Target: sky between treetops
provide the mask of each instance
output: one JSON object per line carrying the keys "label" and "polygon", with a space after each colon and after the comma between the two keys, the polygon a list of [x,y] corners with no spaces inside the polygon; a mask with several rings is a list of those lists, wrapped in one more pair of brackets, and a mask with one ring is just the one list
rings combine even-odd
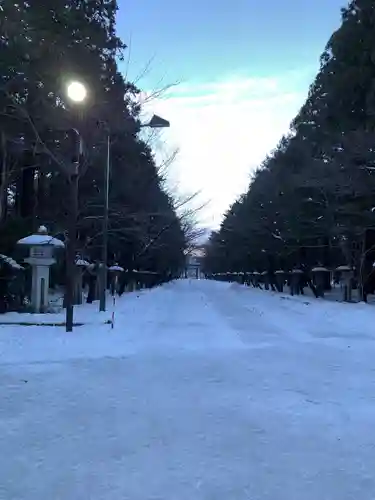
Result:
{"label": "sky between treetops", "polygon": [[170,0],[118,0],[119,8],[117,25],[118,33],[129,46],[121,69],[128,79],[135,82],[148,95],[165,86],[177,83],[159,97],[147,102],[147,111],[159,114],[171,122],[171,127],[157,138],[158,161],[162,161],[178,148],[179,154],[169,170],[169,185],[181,193],[200,192],[194,204],[208,203],[199,215],[200,222],[207,227],[215,228],[220,224],[223,214],[234,200],[247,189],[253,171],[276,145],[303,103],[318,68],[320,55],[332,33],[340,24],[340,8],[345,6],[345,0],[271,0],[264,2],[257,0],[234,0],[222,3],[212,0],[181,2]]}

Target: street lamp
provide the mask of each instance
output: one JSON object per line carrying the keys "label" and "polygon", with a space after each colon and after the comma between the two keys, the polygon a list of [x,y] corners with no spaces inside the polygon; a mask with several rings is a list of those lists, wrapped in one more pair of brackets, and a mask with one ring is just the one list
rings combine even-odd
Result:
{"label": "street lamp", "polygon": [[[76,140],[76,151],[73,164],[73,168],[69,171],[69,183],[70,181],[69,195],[68,238],[66,252],[66,331],[70,333],[73,329],[73,308],[74,296],[75,276],[76,270],[75,266],[76,248],[78,205],[78,183],[80,167],[82,162],[83,154],[83,142],[82,137],[78,129],[74,128],[70,131],[74,133]],[[66,94],[70,101],[76,104],[82,104],[86,99],[87,93],[86,87],[81,83],[77,81],[73,81],[67,87]]]}
{"label": "street lamp", "polygon": [[[106,268],[108,256],[108,224],[109,202],[109,183],[110,173],[111,151],[111,134],[110,129],[106,125],[107,143],[105,181],[104,191],[105,195],[103,221],[103,237],[102,256],[100,297],[99,310],[103,313],[106,309],[106,300],[107,278],[107,270]],[[170,122],[157,115],[153,115],[149,122],[140,125],[141,128],[170,128]]]}
{"label": "street lamp", "polygon": [[170,126],[170,122],[157,115],[154,114],[151,119],[148,123],[143,124],[139,125],[142,127],[157,128],[169,128]]}

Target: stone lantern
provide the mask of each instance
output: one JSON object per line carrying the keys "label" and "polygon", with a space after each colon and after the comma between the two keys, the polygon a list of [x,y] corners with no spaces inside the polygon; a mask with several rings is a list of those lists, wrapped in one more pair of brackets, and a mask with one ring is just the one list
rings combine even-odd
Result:
{"label": "stone lantern", "polygon": [[123,271],[124,273],[124,268],[123,268],[116,263],[115,265],[109,267],[109,271],[111,278],[111,292],[113,296],[117,291],[118,293],[118,280],[119,276]]}
{"label": "stone lantern", "polygon": [[254,275],[253,271],[250,271],[246,274],[248,274],[248,280],[249,286],[254,286]]}
{"label": "stone lantern", "polygon": [[82,289],[83,277],[83,271],[89,267],[90,263],[87,261],[79,257],[77,257],[75,261],[75,263],[77,270],[75,278],[74,300],[74,304],[78,305],[83,303],[83,299]]}
{"label": "stone lantern", "polygon": [[314,277],[314,280],[316,285],[318,296],[323,298],[324,296],[325,291],[327,288],[327,277],[329,277],[330,270],[325,267],[321,266],[316,266],[318,267],[314,267],[311,271]]}
{"label": "stone lantern", "polygon": [[290,283],[290,287],[291,295],[300,295],[303,290],[302,288],[302,284],[303,270],[299,268],[295,268],[291,270]]}
{"label": "stone lantern", "polygon": [[283,270],[280,269],[275,271],[275,276],[277,287],[279,292],[283,292],[284,290],[285,278],[286,274],[284,270]]}
{"label": "stone lantern", "polygon": [[17,244],[29,247],[29,257],[24,261],[32,266],[32,278],[31,303],[33,311],[37,313],[46,311],[48,304],[49,279],[50,275],[50,266],[56,262],[54,255],[55,249],[65,247],[64,243],[60,240],[49,235],[46,226],[40,226],[37,233],[26,237],[18,241]]}
{"label": "stone lantern", "polygon": [[258,271],[254,271],[253,273],[254,285],[255,288],[261,288],[260,283],[261,275]]}
{"label": "stone lantern", "polygon": [[352,298],[352,286],[353,270],[350,266],[344,265],[342,265],[338,267],[337,266],[336,271],[340,273],[340,283],[343,287],[343,300],[349,302],[351,302]]}

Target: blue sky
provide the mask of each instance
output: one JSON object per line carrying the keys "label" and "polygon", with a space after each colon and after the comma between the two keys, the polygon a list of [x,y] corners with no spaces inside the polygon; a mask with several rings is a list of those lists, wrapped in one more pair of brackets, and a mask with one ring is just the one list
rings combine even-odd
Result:
{"label": "blue sky", "polygon": [[224,212],[239,194],[246,190],[252,172],[270,150],[275,146],[302,104],[317,70],[319,57],[332,32],[340,25],[340,7],[345,6],[345,0],[235,0],[223,2],[208,0],[181,2],[169,0],[120,0],[117,27],[119,36],[130,46],[127,55],[130,59],[122,64],[122,71],[147,94],[167,84],[180,82],[161,97],[147,102],[147,111],[161,114],[171,122],[171,128],[157,142],[159,162],[178,147],[179,155],[170,170],[170,185],[182,193],[201,192],[195,203],[209,202],[199,217],[202,223],[214,227],[218,225]]}

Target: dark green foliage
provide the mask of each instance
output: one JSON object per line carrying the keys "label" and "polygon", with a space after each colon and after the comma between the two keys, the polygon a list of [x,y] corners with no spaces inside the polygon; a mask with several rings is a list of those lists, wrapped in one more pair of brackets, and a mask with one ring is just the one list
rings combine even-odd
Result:
{"label": "dark green foliage", "polygon": [[361,267],[362,241],[365,228],[375,226],[375,172],[371,169],[375,164],[375,8],[372,0],[355,0],[342,12],[342,27],[332,35],[321,58],[321,66],[304,105],[292,123],[290,134],[282,140],[276,149],[264,162],[254,176],[247,193],[234,203],[226,215],[219,231],[213,235],[208,246],[205,264],[207,272],[267,270],[280,267],[288,269],[305,264],[311,267],[319,263],[333,267],[344,263]]}
{"label": "dark green foliage", "polygon": [[[0,251],[10,253],[18,239],[35,230],[44,223],[53,234],[64,236],[67,227],[68,199],[68,172],[76,158],[76,137],[69,130],[74,127],[80,131],[85,143],[85,159],[79,182],[78,250],[89,259],[100,259],[101,230],[104,195],[104,173],[106,158],[106,138],[108,129],[111,135],[111,179],[109,221],[109,258],[122,263],[124,267],[146,268],[163,272],[170,267],[175,271],[183,265],[185,237],[172,200],[163,189],[151,150],[138,136],[140,107],[137,102],[138,88],[124,80],[118,69],[116,60],[122,57],[125,46],[115,33],[116,0],[56,0],[52,2],[3,0],[0,7],[0,128],[1,138],[0,153]],[[65,91],[67,83],[74,79],[84,82],[89,90],[87,102],[81,110],[66,100]]]}

